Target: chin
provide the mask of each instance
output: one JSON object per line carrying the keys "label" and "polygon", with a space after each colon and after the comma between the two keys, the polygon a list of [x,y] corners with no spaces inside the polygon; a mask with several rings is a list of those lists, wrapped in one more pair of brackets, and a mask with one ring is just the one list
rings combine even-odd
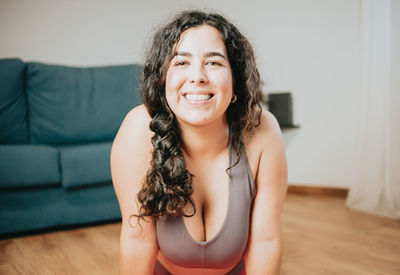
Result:
{"label": "chin", "polygon": [[213,124],[214,123],[218,122],[220,117],[203,117],[199,118],[199,116],[194,116],[196,117],[186,117],[184,118],[182,117],[179,119],[181,123],[183,123],[189,125],[196,126],[200,127]]}
{"label": "chin", "polygon": [[212,122],[212,121],[205,119],[184,119],[180,121],[184,122],[182,123],[188,124],[194,126],[204,126]]}
{"label": "chin", "polygon": [[193,111],[189,111],[185,110],[184,112],[176,112],[175,114],[178,120],[181,124],[185,124],[195,126],[205,126],[219,121],[224,119],[224,115],[222,112],[222,114],[218,112],[212,111],[198,111],[200,110]]}

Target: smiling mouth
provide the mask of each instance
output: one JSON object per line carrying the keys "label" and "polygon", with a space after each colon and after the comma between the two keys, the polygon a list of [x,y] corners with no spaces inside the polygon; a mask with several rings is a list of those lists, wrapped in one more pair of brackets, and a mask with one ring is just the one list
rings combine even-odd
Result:
{"label": "smiling mouth", "polygon": [[184,96],[188,101],[196,103],[197,102],[205,102],[211,99],[214,95],[210,93],[188,93],[184,94]]}

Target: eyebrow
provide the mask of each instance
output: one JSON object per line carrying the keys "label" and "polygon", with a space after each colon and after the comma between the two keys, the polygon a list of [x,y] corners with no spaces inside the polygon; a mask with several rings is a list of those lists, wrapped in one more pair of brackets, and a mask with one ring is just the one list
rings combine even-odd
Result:
{"label": "eyebrow", "polygon": [[[226,60],[226,57],[222,54],[218,52],[208,52],[203,56],[208,57],[212,57],[217,56],[221,57]],[[180,56],[191,57],[192,55],[191,53],[187,52],[176,52],[174,56]]]}

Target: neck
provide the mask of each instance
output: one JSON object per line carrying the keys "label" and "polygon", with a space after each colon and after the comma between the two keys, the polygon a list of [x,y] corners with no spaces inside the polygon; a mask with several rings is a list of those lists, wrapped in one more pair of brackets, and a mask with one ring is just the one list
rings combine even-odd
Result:
{"label": "neck", "polygon": [[196,126],[180,123],[181,132],[184,152],[188,157],[197,159],[202,158],[212,158],[219,154],[226,149],[229,141],[229,128],[225,118],[223,119],[207,125],[203,126]]}

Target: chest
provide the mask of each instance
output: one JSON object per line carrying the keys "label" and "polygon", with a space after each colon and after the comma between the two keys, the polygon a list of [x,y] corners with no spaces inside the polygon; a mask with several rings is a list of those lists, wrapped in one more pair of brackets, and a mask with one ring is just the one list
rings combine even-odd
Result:
{"label": "chest", "polygon": [[[199,242],[204,242],[211,239],[217,234],[225,219],[227,211],[229,198],[229,189],[230,179],[227,170],[229,167],[229,159],[228,152],[224,152],[221,156],[213,160],[206,160],[194,162],[192,161],[186,161],[187,169],[193,176],[192,186],[194,191],[192,197],[196,210],[195,216],[189,217],[182,217],[186,229],[193,239]],[[184,213],[193,213],[192,205],[188,204]]]}
{"label": "chest", "polygon": [[[193,175],[193,186],[194,190],[192,198],[196,206],[197,213],[191,217],[178,217],[172,221],[164,217],[157,221],[157,236],[160,250],[170,263],[187,268],[223,268],[232,266],[240,261],[246,247],[250,223],[250,213],[251,203],[254,197],[254,182],[250,167],[244,149],[238,163],[229,170],[229,176],[225,171],[234,161],[230,161],[212,162],[201,165],[188,162],[186,167]],[[188,214],[193,213],[190,205],[184,213]]]}

